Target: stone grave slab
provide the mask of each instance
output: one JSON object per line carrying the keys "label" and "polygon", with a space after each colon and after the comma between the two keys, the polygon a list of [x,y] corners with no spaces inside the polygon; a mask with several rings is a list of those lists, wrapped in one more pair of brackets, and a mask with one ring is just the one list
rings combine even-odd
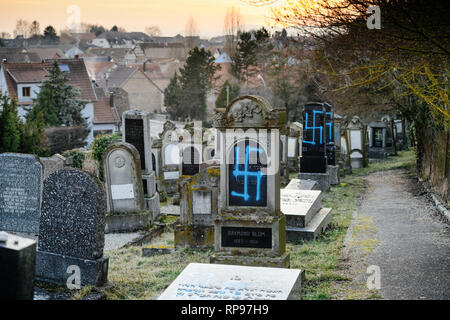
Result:
{"label": "stone grave slab", "polygon": [[284,189],[299,190],[320,190],[319,186],[317,182],[313,180],[312,180],[292,179],[289,183]]}
{"label": "stone grave slab", "polygon": [[280,208],[286,217],[286,225],[294,227],[306,227],[312,218],[320,209],[323,196],[321,191],[317,190],[303,190],[281,189],[280,192]]}
{"label": "stone grave slab", "polygon": [[0,230],[7,231],[38,234],[39,230],[39,219],[41,208],[42,180],[43,173],[42,164],[36,156],[25,154],[4,153],[0,155]]}
{"label": "stone grave slab", "polygon": [[302,281],[304,277],[304,271],[297,269],[255,267],[215,264],[190,263],[168,288],[162,293],[158,300],[276,300],[299,299],[301,294]]}

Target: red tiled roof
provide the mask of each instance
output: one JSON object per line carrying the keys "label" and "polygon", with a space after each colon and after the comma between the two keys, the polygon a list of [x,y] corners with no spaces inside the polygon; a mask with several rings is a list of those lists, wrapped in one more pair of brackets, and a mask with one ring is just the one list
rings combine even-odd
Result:
{"label": "red tiled roof", "polygon": [[116,110],[112,109],[110,105],[110,98],[104,98],[97,100],[94,104],[94,124],[103,124],[118,123],[119,119]]}
{"label": "red tiled roof", "polygon": [[[17,98],[16,87],[17,89],[17,83],[37,83],[44,82],[52,61],[47,60],[43,63],[4,63],[5,76],[8,88],[10,94],[10,98]],[[90,80],[83,60],[79,59],[58,59],[58,64],[66,64],[70,71],[68,74],[69,84],[80,90],[80,99],[88,101],[95,101],[97,98]]]}

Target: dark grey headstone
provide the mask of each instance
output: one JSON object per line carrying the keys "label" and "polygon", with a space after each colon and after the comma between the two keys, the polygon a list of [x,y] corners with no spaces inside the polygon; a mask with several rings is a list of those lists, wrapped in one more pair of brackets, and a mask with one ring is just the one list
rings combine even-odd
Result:
{"label": "dark grey headstone", "polygon": [[106,282],[108,259],[103,257],[106,204],[106,196],[103,187],[97,178],[83,171],[66,168],[58,171],[50,175],[44,182],[42,207],[39,236],[36,274],[40,279],[63,284],[69,275],[66,271],[69,265],[78,265],[81,270],[81,284],[94,284],[99,285]]}
{"label": "dark grey headstone", "polygon": [[42,165],[37,157],[33,155],[8,153],[0,154],[0,230],[27,233],[38,233],[41,204],[42,176]]}
{"label": "dark grey headstone", "polygon": [[5,232],[0,232],[0,300],[29,300],[33,299],[35,268],[36,245],[36,241],[9,234]]}

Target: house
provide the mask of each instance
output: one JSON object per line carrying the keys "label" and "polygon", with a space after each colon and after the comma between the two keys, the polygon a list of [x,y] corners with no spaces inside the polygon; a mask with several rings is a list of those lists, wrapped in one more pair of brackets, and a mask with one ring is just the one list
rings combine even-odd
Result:
{"label": "house", "polygon": [[101,48],[131,48],[138,43],[150,42],[151,38],[146,34],[142,32],[114,32],[110,31],[108,32],[104,32],[99,35],[94,39],[88,41],[88,43]]}
{"label": "house", "polygon": [[124,65],[136,63],[138,59],[135,52],[129,48],[89,48],[86,52],[86,57],[105,57],[110,61],[115,63],[119,65]]}
{"label": "house", "polygon": [[107,97],[100,98],[94,103],[93,134],[94,139],[98,134],[111,134],[120,131],[120,118],[116,108],[112,104],[113,101],[111,96]]}
{"label": "house", "polygon": [[[3,95],[7,95],[12,99],[16,99],[18,106],[19,116],[23,119],[32,105],[34,100],[37,96],[43,83],[46,79],[52,61],[47,60],[40,63],[2,63],[0,71],[0,90]],[[100,103],[97,107],[98,111],[96,113],[94,105],[98,100],[84,63],[83,59],[59,59],[57,60],[61,70],[68,73],[69,84],[78,89],[80,93],[79,98],[87,103],[82,112],[84,117],[86,117],[90,128],[90,132],[87,139],[89,145],[93,141],[95,131],[103,130],[105,123],[111,124],[111,117],[110,112],[105,112],[105,106]],[[105,119],[101,118],[105,115]]]}
{"label": "house", "polygon": [[30,52],[25,48],[14,48],[0,47],[0,62],[19,63],[41,62],[42,61],[38,55],[36,53]]}
{"label": "house", "polygon": [[56,59],[66,58],[66,56],[63,51],[63,50],[57,47],[48,47],[44,48],[40,47],[42,48],[27,48],[28,52],[34,53],[38,55],[41,61],[45,60]]}
{"label": "house", "polygon": [[136,109],[152,113],[155,112],[160,112],[163,105],[164,96],[162,90],[145,74],[137,67],[132,67],[118,66],[112,69],[106,79],[98,80],[98,85],[104,88],[107,92],[114,88],[121,88],[128,94],[129,106],[130,109]]}

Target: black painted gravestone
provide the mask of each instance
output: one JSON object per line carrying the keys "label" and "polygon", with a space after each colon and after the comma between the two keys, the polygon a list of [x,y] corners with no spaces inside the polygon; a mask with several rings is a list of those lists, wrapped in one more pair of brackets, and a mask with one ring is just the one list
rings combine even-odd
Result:
{"label": "black painted gravestone", "polygon": [[326,144],[327,128],[325,124],[326,120],[325,108],[322,103],[309,103],[305,105],[303,113],[303,133],[302,154],[300,166],[300,171],[306,173],[326,173],[327,169]]}
{"label": "black painted gravestone", "polygon": [[74,169],[62,169],[50,175],[44,182],[42,208],[36,266],[36,277],[41,280],[65,285],[70,274],[68,270],[69,266],[79,267],[81,285],[102,285],[107,282],[108,258],[103,256],[106,207],[106,196],[103,187],[97,178],[85,172]]}
{"label": "black painted gravestone", "polygon": [[184,149],[182,159],[182,175],[185,176],[192,176],[198,173],[200,168],[200,154],[196,148],[192,146]]}
{"label": "black painted gravestone", "polygon": [[42,165],[37,157],[33,155],[8,153],[0,154],[0,230],[18,232],[38,234],[41,204],[42,176]]}
{"label": "black painted gravestone", "polygon": [[125,118],[125,142],[129,143],[136,147],[139,152],[140,157],[141,161],[141,169],[144,170],[146,169],[146,163],[144,143],[144,128],[143,119],[135,119]]}

